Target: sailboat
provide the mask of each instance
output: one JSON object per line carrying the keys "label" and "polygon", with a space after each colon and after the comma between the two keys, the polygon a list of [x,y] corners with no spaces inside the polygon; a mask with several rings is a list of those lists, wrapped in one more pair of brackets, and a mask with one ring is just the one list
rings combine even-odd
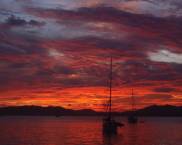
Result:
{"label": "sailboat", "polygon": [[128,117],[128,123],[130,123],[134,124],[138,122],[138,119],[135,113],[135,103],[133,90],[132,88],[132,97],[131,95],[132,101],[132,111],[130,115]]}
{"label": "sailboat", "polygon": [[108,108],[109,106],[108,110],[109,109],[106,116],[103,119],[103,124],[102,122],[103,129],[103,133],[105,134],[109,134],[109,135],[113,134],[117,134],[118,130],[118,127],[121,127],[125,125],[121,123],[116,121],[113,117],[112,112],[112,58],[111,56],[110,69],[110,73],[109,77],[110,75],[109,88],[110,90],[109,95],[109,99]]}

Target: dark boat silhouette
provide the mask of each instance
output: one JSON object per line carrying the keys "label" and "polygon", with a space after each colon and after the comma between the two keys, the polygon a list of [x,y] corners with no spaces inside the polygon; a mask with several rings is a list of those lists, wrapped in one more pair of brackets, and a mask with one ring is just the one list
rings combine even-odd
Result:
{"label": "dark boat silhouette", "polygon": [[117,134],[118,130],[118,127],[120,127],[124,125],[124,124],[121,123],[117,121],[113,118],[112,111],[112,58],[111,56],[110,68],[110,72],[109,79],[110,77],[109,86],[110,90],[109,97],[108,110],[107,114],[103,119],[102,125],[103,129],[103,133],[106,134],[110,135],[113,134]]}
{"label": "dark boat silhouette", "polygon": [[132,101],[132,110],[128,117],[128,123],[134,124],[138,122],[138,118],[135,112],[136,111],[135,106],[135,98],[134,100],[133,88],[132,90],[132,97],[131,95]]}

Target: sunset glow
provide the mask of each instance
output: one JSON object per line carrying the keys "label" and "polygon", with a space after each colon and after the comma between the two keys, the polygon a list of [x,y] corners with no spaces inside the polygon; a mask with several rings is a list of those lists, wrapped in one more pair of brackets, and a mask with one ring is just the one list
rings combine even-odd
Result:
{"label": "sunset glow", "polygon": [[172,0],[161,2],[159,6],[156,0],[146,1],[129,0],[131,1],[91,0],[86,1],[82,0],[0,0],[0,102],[0,106],[17,106],[28,105],[51,106],[60,106],[73,109],[91,109],[103,111],[107,102],[109,93],[108,83],[110,57],[113,56],[113,106],[114,110],[121,111],[130,109],[131,105],[131,91],[133,88],[136,101],[136,108],[142,108],[149,105],[159,104],[182,105],[182,23],[181,19],[182,15],[177,6]]}

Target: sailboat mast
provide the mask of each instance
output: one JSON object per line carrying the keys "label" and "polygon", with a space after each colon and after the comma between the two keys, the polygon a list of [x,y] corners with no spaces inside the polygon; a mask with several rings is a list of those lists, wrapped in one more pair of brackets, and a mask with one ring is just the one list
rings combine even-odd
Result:
{"label": "sailboat mast", "polygon": [[113,80],[112,75],[112,58],[111,56],[110,65],[110,74],[109,78],[110,76],[110,81],[109,86],[110,90],[109,103],[109,118],[111,118],[112,106],[112,78]]}
{"label": "sailboat mast", "polygon": [[134,105],[135,107],[135,103],[133,90],[132,88],[132,108],[133,112],[135,109]]}

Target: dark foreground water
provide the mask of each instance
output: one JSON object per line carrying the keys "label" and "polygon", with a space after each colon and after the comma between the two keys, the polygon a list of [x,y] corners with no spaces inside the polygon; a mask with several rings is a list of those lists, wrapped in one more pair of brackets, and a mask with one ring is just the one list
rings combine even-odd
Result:
{"label": "dark foreground water", "polygon": [[119,118],[125,123],[125,126],[119,130],[119,134],[117,136],[107,137],[103,137],[101,129],[101,118],[91,117],[58,117],[60,118],[52,117],[0,117],[0,145],[182,145],[182,118],[140,118],[141,122],[136,125],[131,125],[127,124],[126,119]]}

